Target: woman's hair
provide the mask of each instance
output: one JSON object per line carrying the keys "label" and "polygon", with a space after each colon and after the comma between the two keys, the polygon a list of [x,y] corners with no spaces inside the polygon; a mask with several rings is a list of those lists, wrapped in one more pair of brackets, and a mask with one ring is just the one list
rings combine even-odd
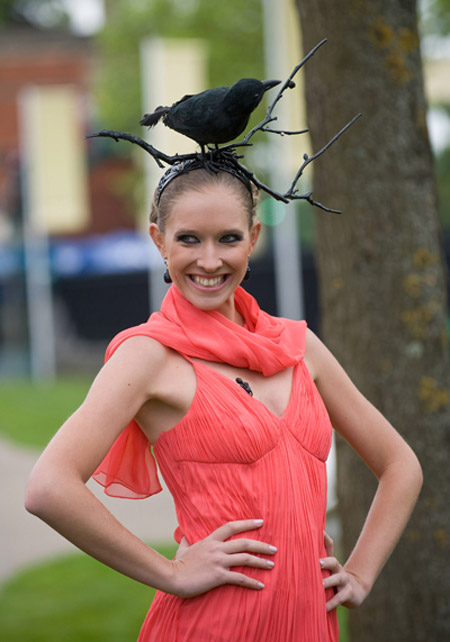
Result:
{"label": "woman's hair", "polygon": [[226,171],[212,172],[201,168],[189,171],[178,176],[169,182],[161,193],[157,188],[154,193],[150,217],[150,223],[156,223],[163,233],[174,202],[185,193],[191,191],[202,191],[207,187],[224,186],[231,187],[241,200],[247,212],[249,226],[249,230],[255,222],[257,206],[259,198],[259,189],[251,183],[252,195],[242,181]]}

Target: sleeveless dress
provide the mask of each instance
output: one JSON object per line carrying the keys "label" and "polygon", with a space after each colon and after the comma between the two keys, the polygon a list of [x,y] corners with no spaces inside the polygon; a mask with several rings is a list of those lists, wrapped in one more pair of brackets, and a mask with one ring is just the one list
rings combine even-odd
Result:
{"label": "sleeveless dress", "polygon": [[[337,612],[326,613],[325,603],[333,594],[332,590],[324,591],[322,581],[328,572],[320,569],[319,559],[326,556],[324,538],[327,487],[325,462],[330,449],[332,428],[325,407],[303,361],[306,324],[295,322],[300,353],[296,355],[290,399],[281,417],[274,414],[259,400],[251,396],[233,380],[202,362],[192,362],[197,381],[195,396],[188,412],[176,426],[160,435],[153,448],[162,475],[174,499],[179,526],[176,535],[179,542],[183,534],[191,545],[229,520],[264,518],[263,527],[234,536],[257,539],[275,545],[279,551],[271,558],[276,563],[272,571],[245,567],[235,569],[264,582],[265,588],[258,591],[231,585],[216,588],[200,596],[184,599],[158,591],[142,627],[138,642],[338,642]],[[135,497],[149,495],[143,488],[147,482],[151,492],[157,492],[159,486],[148,442],[135,423],[116,445],[116,456],[102,464],[94,476],[111,494]],[[133,468],[133,463],[144,458],[148,477],[145,481]],[[128,331],[121,339],[145,333],[141,330]],[[124,478],[131,470],[134,480]],[[126,472],[120,473],[118,461]]]}

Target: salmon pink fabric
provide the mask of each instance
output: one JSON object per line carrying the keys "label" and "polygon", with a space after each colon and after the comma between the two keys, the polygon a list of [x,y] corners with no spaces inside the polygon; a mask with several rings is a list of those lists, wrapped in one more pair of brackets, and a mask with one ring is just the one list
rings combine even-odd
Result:
{"label": "salmon pink fabric", "polygon": [[[246,568],[236,569],[266,584],[260,592],[227,584],[194,598],[183,599],[158,591],[142,627],[138,642],[338,642],[338,630],[335,610],[327,615],[325,603],[333,595],[333,590],[324,591],[322,581],[325,574],[318,561],[326,555],[323,538],[326,506],[326,461],[331,443],[331,426],[326,409],[303,361],[306,323],[271,318],[259,310],[248,294],[237,291],[237,304],[246,321],[245,329],[236,326],[217,313],[189,310],[190,304],[172,287],[156,320],[122,333],[112,342],[108,356],[129,336],[147,334],[176,349],[187,358],[200,355],[206,362],[191,362],[197,381],[195,396],[188,412],[176,426],[160,435],[153,447],[160,470],[175,501],[180,533],[192,545],[229,520],[264,518],[262,528],[235,536],[262,540],[277,546],[273,570]],[[131,424],[115,445],[99,470],[115,492],[122,485],[125,495],[143,496],[159,485],[148,445],[136,424]],[[273,373],[288,367],[294,367],[290,399],[282,415],[278,416],[229,378],[208,365],[207,360],[252,365],[254,370]],[[127,467],[137,467],[126,475],[117,459],[123,456]],[[136,473],[145,465],[147,470]]]}
{"label": "salmon pink fabric", "polygon": [[[240,327],[216,311],[200,311],[183,297],[173,284],[162,302],[161,311],[152,314],[147,322],[123,331],[112,340],[106,351],[107,361],[121,344],[130,337],[140,335],[151,337],[186,356],[227,363],[234,366],[258,371],[268,376],[297,363],[303,358],[305,323],[273,317],[260,309],[255,299],[239,286],[235,293],[235,304],[245,321],[245,327]],[[120,435],[107,455],[95,472],[92,478],[105,487],[106,494],[117,497],[138,499],[145,498],[162,490],[157,475],[157,470],[150,444],[136,423],[132,421]]]}

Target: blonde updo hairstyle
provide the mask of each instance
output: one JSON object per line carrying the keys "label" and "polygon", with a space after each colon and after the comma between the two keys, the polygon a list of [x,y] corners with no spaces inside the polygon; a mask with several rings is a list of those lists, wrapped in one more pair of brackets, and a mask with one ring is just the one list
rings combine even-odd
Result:
{"label": "blonde updo hairstyle", "polygon": [[257,206],[259,201],[259,189],[251,183],[252,195],[240,179],[226,171],[212,172],[200,168],[191,170],[176,177],[164,188],[158,199],[158,188],[154,193],[150,217],[150,222],[158,225],[159,229],[163,234],[174,202],[185,193],[191,191],[201,192],[207,188],[213,188],[217,186],[226,186],[232,188],[242,202],[247,212],[249,229],[251,229],[256,219]]}

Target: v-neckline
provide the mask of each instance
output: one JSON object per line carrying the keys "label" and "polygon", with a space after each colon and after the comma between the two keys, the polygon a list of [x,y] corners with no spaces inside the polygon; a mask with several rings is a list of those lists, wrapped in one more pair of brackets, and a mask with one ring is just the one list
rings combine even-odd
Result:
{"label": "v-neckline", "polygon": [[299,362],[293,366],[293,374],[291,382],[291,388],[288,400],[284,411],[279,415],[273,411],[261,400],[256,397],[249,394],[233,379],[224,374],[220,371],[214,368],[203,361],[198,361],[190,360],[195,370],[197,366],[202,366],[210,372],[212,372],[217,375],[220,379],[225,380],[232,390],[235,390],[238,395],[245,395],[243,399],[247,398],[249,403],[256,403],[262,406],[268,414],[269,413],[273,418],[279,421],[283,420],[288,412],[293,401],[294,393],[296,385],[297,370],[301,362]]}

